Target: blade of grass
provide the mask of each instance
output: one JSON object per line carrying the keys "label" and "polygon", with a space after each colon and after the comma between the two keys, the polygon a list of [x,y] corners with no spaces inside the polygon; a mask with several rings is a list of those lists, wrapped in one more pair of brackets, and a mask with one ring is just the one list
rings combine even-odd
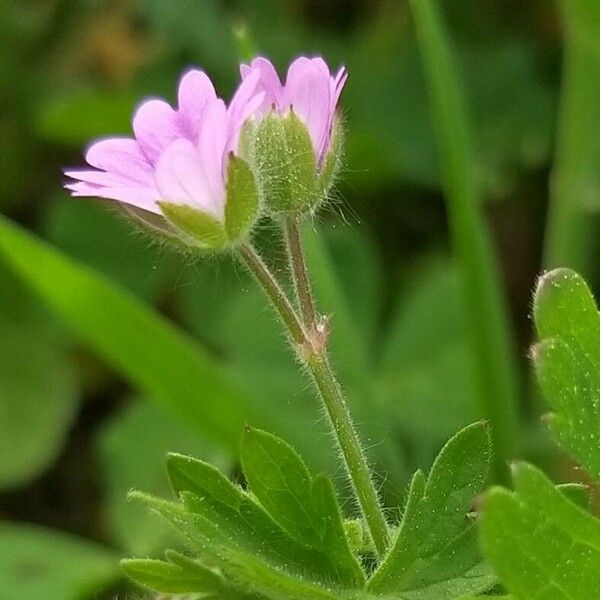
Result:
{"label": "blade of grass", "polygon": [[493,477],[498,481],[508,481],[507,461],[514,457],[518,436],[518,377],[509,324],[499,271],[482,210],[473,167],[470,125],[451,47],[435,2],[431,0],[411,0],[410,3],[430,89],[431,104],[440,155],[452,246],[462,274],[466,306],[469,317],[471,341],[475,351],[481,417],[491,420],[494,451]]}
{"label": "blade of grass", "polygon": [[245,395],[232,384],[224,368],[199,345],[157,313],[100,275],[76,262],[5,218],[0,217],[0,251],[11,268],[77,333],[81,340],[141,391],[185,421],[212,441],[223,444],[231,450],[237,450],[237,441],[244,422],[251,414]]}
{"label": "blade of grass", "polygon": [[600,171],[598,165],[600,114],[600,39],[597,32],[600,25],[600,3],[596,0],[564,0],[560,2],[564,34],[564,54],[562,96],[559,117],[556,154],[545,235],[544,268],[569,267],[590,276],[591,257],[596,247],[593,233],[597,224],[590,213],[598,211],[600,191]]}

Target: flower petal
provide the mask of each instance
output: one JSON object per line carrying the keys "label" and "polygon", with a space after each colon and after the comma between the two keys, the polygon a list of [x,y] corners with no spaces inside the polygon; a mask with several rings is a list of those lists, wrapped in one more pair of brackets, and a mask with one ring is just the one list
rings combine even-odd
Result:
{"label": "flower petal", "polygon": [[209,77],[202,71],[196,69],[192,69],[185,73],[180,82],[178,90],[178,108],[179,124],[184,136],[196,141],[203,113],[207,106],[212,102],[217,99],[215,89]]}
{"label": "flower petal", "polygon": [[255,109],[258,107],[255,101],[256,90],[260,77],[260,71],[253,69],[242,81],[230,102],[227,111],[232,128],[238,128],[242,126],[244,121],[250,116],[252,110],[248,110],[249,103]]}
{"label": "flower petal", "polygon": [[241,65],[240,70],[242,78],[245,79],[254,71],[258,70],[260,75],[258,84],[257,91],[263,91],[265,95],[260,107],[261,112],[267,112],[274,105],[279,107],[283,98],[283,87],[274,65],[267,59],[262,57],[257,57],[251,62],[250,66],[246,65]]}
{"label": "flower petal", "polygon": [[284,106],[290,106],[307,125],[315,151],[320,159],[324,143],[326,141],[331,120],[331,94],[329,70],[323,60],[319,58],[311,59],[301,57],[291,64],[287,75],[284,96]]}
{"label": "flower petal", "polygon": [[231,101],[227,110],[228,124],[227,144],[226,151],[236,151],[241,131],[245,123],[249,117],[260,109],[265,97],[265,92],[258,90],[258,85],[260,78],[260,71],[257,69],[251,69],[238,88]]}
{"label": "flower petal", "polygon": [[228,116],[226,107],[222,100],[216,100],[206,109],[205,118],[201,125],[198,147],[201,167],[204,172],[211,194],[216,206],[224,204],[225,189],[224,184],[224,174],[223,167],[229,134]]}
{"label": "flower petal", "polygon": [[338,71],[335,78],[331,78],[331,109],[332,117],[335,112],[341,93],[344,87],[348,77],[348,74],[346,69],[343,65]]}
{"label": "flower petal", "polygon": [[76,197],[95,197],[114,200],[140,208],[157,214],[161,214],[156,202],[160,199],[156,189],[140,187],[103,187],[85,182],[77,182],[64,185]]}
{"label": "flower petal", "polygon": [[199,152],[190,140],[182,138],[175,141],[165,150],[161,154],[157,163],[155,177],[157,186],[162,199],[169,202],[192,206],[222,219],[222,207],[214,198],[201,163]]}
{"label": "flower petal", "polygon": [[183,135],[176,111],[167,103],[162,100],[154,99],[142,103],[137,110],[133,119],[133,131],[143,153],[150,163],[154,165],[160,154],[171,142]]}
{"label": "flower petal", "polygon": [[152,182],[152,168],[135,140],[128,138],[110,138],[95,142],[87,149],[85,159],[91,166],[111,174],[118,178],[133,183],[148,184]]}

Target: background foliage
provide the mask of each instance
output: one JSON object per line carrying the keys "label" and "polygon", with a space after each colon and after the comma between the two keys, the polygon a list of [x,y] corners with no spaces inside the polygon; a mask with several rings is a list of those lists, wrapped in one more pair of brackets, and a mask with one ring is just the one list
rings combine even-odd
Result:
{"label": "background foliage", "polygon": [[[212,462],[234,477],[240,475],[237,443],[244,421],[273,432],[298,448],[312,471],[326,470],[340,482],[332,446],[310,390],[300,375],[260,294],[240,269],[225,259],[195,265],[133,233],[114,210],[99,203],[69,200],[61,189],[61,167],[80,164],[82,148],[92,137],[129,132],[131,110],[145,94],[173,98],[176,80],[186,65],[202,65],[225,95],[233,89],[239,57],[254,47],[282,67],[297,53],[322,53],[331,64],[346,63],[351,76],[342,100],[348,132],[344,172],[331,209],[320,216],[307,241],[318,297],[334,319],[334,356],[389,505],[398,507],[415,468],[429,469],[436,454],[454,431],[478,418],[474,365],[459,274],[449,250],[449,233],[441,190],[441,174],[423,68],[407,3],[401,0],[255,1],[161,0],[6,0],[0,4],[0,67],[5,83],[0,91],[0,211],[23,229],[0,218],[0,540],[0,556],[11,555],[0,567],[0,598],[85,599],[126,589],[115,559],[124,554],[153,554],[172,534],[124,499],[132,486],[166,497],[170,492],[162,460],[167,450],[192,454]],[[578,268],[595,285],[594,234],[600,200],[596,124],[600,120],[598,19],[589,18],[585,0],[571,1],[567,12],[546,1],[444,0],[440,3],[454,43],[475,137],[473,169],[493,235],[510,306],[521,375],[520,412],[524,433],[520,455],[570,479],[578,477],[567,460],[555,455],[536,418],[543,409],[530,379],[526,353],[533,336],[529,295],[541,266],[547,212],[556,253],[548,261]],[[580,221],[566,231],[547,205],[550,192],[560,198],[576,188]],[[282,256],[266,224],[260,238],[276,265]],[[563,55],[571,76],[572,94],[559,99]],[[557,169],[549,176],[558,139]]]}

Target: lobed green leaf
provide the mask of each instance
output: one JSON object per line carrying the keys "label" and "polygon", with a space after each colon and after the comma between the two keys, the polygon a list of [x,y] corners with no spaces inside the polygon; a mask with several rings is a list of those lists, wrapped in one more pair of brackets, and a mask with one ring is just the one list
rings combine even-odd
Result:
{"label": "lobed green leaf", "polygon": [[557,600],[591,600],[597,598],[600,587],[600,522],[570,500],[533,466],[524,463],[513,466],[514,493],[502,488],[495,488],[488,494],[481,522],[481,539],[486,554],[506,588],[518,599],[539,598]]}
{"label": "lobed green leaf", "polygon": [[151,559],[129,559],[121,561],[121,566],[128,576],[142,585],[156,591],[166,593],[193,593],[214,594],[223,593],[224,584],[222,579],[219,575],[203,566],[190,560],[186,565]]}
{"label": "lobed green leaf", "polygon": [[[368,591],[381,594],[418,590],[437,583],[464,577],[467,572],[478,565],[480,558],[474,533],[473,519],[468,515],[475,496],[480,492],[488,476],[491,452],[488,426],[484,423],[476,423],[460,431],[447,443],[438,456],[426,481],[422,473],[418,471],[413,478],[402,521],[396,538],[388,554],[369,582]],[[479,588],[481,581],[473,580],[473,589],[463,589],[462,593],[485,591],[489,585],[488,577],[483,588]]]}
{"label": "lobed green leaf", "polygon": [[540,278],[534,301],[534,314],[537,331],[541,340],[532,351],[537,377],[543,392],[554,412],[545,420],[562,446],[578,460],[596,480],[600,481],[600,364],[600,316],[589,288],[580,276],[568,269],[556,269]]}

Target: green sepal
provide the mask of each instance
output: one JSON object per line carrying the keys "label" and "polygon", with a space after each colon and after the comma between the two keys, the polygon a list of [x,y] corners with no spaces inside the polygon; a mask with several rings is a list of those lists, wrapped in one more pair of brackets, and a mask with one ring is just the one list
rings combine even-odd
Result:
{"label": "green sepal", "polygon": [[227,236],[230,242],[234,243],[244,239],[248,235],[258,216],[259,202],[259,197],[254,176],[248,164],[242,159],[232,153],[229,155],[228,172],[227,195],[225,210],[225,228]]}
{"label": "green sepal", "polygon": [[218,250],[224,248],[227,244],[227,237],[224,224],[213,216],[187,205],[177,204],[163,201],[158,203],[163,214],[174,226],[186,235],[195,240],[200,248],[206,250]]}
{"label": "green sepal", "polygon": [[154,240],[158,239],[181,251],[186,252],[197,245],[196,240],[178,228],[162,214],[158,214],[151,212],[123,203],[118,203],[117,208],[121,211],[125,218],[140,230],[147,234]]}
{"label": "green sepal", "polygon": [[323,159],[318,177],[318,190],[321,200],[326,200],[329,193],[339,173],[341,166],[341,162],[343,142],[343,129],[339,117],[336,116],[333,124],[329,148]]}
{"label": "green sepal", "polygon": [[307,212],[315,210],[320,200],[315,153],[306,125],[291,110],[283,117],[272,111],[261,121],[255,130],[252,149],[252,154],[256,171],[267,210],[273,214]]}

